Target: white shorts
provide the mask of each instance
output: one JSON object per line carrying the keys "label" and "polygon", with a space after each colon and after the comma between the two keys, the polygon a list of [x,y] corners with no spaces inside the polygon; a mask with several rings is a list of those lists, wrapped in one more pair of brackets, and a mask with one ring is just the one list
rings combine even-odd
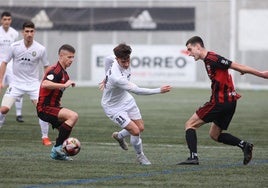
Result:
{"label": "white shorts", "polygon": [[29,95],[30,99],[33,100],[38,100],[39,95],[39,91],[40,83],[34,83],[30,84],[20,84],[18,88],[18,86],[14,86],[11,84],[7,89],[5,93],[5,95],[13,98],[20,98],[24,95],[26,94]]}
{"label": "white shorts", "polygon": [[112,111],[114,112],[112,114],[108,113],[105,114],[114,122],[122,128],[124,128],[129,124],[131,120],[137,120],[142,118],[140,111],[134,100],[134,102],[131,104],[124,106],[119,110],[115,110],[109,109],[110,113]]}

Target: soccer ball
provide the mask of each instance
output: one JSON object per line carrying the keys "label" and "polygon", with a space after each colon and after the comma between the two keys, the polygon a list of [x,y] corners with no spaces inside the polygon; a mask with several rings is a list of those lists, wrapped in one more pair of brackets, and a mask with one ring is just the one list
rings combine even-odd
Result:
{"label": "soccer ball", "polygon": [[78,154],[81,148],[81,144],[79,140],[78,139],[73,137],[70,137],[66,139],[63,143],[62,147],[65,153],[70,156],[73,156]]}

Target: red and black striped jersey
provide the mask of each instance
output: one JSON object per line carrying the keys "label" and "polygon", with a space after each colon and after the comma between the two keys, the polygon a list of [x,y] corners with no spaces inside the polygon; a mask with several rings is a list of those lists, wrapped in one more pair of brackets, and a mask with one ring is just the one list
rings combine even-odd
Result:
{"label": "red and black striped jersey", "polygon": [[[61,103],[60,103],[63,92],[65,89],[66,88],[58,89],[49,89],[40,87],[39,95],[38,106],[45,106],[60,107]],[[48,71],[46,73],[43,79],[44,80],[48,80],[56,83],[60,83],[64,84],[65,83],[69,80],[69,76],[67,72],[63,69],[59,62],[58,63],[50,67]]]}
{"label": "red and black striped jersey", "polygon": [[235,101],[239,98],[242,97],[237,93],[236,93],[231,75],[230,75],[228,70],[232,63],[231,61],[213,52],[208,52],[206,57],[204,59],[205,67],[208,75],[211,81],[211,87],[212,91],[210,101],[214,103],[220,103],[231,102]]}

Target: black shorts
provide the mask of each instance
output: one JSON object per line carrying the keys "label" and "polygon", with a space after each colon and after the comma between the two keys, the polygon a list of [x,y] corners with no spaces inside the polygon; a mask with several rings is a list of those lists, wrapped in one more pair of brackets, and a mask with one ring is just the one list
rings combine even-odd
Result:
{"label": "black shorts", "polygon": [[37,110],[37,114],[40,119],[51,124],[53,128],[54,130],[54,128],[58,128],[63,122],[58,120],[58,114],[61,109],[61,107],[54,107],[45,106],[41,107],[38,107]]}
{"label": "black shorts", "polygon": [[235,112],[236,106],[236,101],[228,103],[214,103],[208,102],[206,103],[196,111],[196,113],[200,119],[207,123],[212,122],[216,124],[218,126],[223,130],[227,130],[230,123]]}

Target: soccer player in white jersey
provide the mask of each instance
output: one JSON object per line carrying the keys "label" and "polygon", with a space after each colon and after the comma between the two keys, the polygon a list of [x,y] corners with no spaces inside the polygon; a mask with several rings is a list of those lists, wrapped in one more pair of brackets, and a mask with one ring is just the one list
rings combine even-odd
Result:
{"label": "soccer player in white jersey", "polygon": [[140,95],[147,95],[163,93],[169,92],[171,90],[171,86],[167,85],[163,86],[160,88],[151,89],[138,87],[137,85],[130,81],[131,72],[130,67],[130,55],[132,50],[130,46],[123,43],[116,46],[113,50],[116,59],[109,57],[105,59],[105,64],[106,76],[105,80],[101,84],[99,88],[103,90],[103,94],[101,103],[105,113],[113,122],[119,125],[123,129],[119,132],[113,132],[112,137],[118,141],[122,149],[127,150],[128,148],[126,141],[124,139],[125,137],[130,136],[130,142],[134,148],[136,152],[137,161],[142,165],[150,165],[151,163],[144,154],[142,144],[141,133],[144,129],[144,123],[142,119],[140,111],[133,97],[129,92],[131,92]]}
{"label": "soccer player in white jersey", "polygon": [[[44,72],[49,65],[46,53],[45,47],[41,45],[41,44],[34,40],[35,29],[35,25],[31,21],[27,21],[23,24],[22,31],[23,39],[16,42],[11,45],[11,49],[4,59],[1,65],[0,70],[0,90],[3,86],[2,83],[8,62],[13,58],[13,69],[14,77],[7,90],[3,97],[1,106],[0,111],[0,126],[4,124],[6,114],[7,114],[17,98],[22,96],[25,94],[29,95],[32,102],[35,106],[37,105],[40,83],[39,75],[40,63],[44,66]],[[48,131],[49,127],[48,123],[43,121],[39,118],[39,123],[41,128],[42,138],[42,143],[47,146],[52,144],[48,137]]]}
{"label": "soccer player in white jersey", "polygon": [[[8,52],[10,49],[10,45],[17,40],[19,35],[17,31],[13,28],[10,26],[12,22],[12,17],[10,12],[3,12],[1,15],[0,37],[0,63],[3,61],[4,57]],[[18,98],[15,103],[16,111],[16,121],[20,122],[20,123],[24,122],[23,118],[22,117],[22,109],[23,97],[19,98]],[[12,64],[12,60],[10,63],[9,61],[7,68],[3,82],[3,85],[8,86],[11,81],[11,80],[13,77]]]}

